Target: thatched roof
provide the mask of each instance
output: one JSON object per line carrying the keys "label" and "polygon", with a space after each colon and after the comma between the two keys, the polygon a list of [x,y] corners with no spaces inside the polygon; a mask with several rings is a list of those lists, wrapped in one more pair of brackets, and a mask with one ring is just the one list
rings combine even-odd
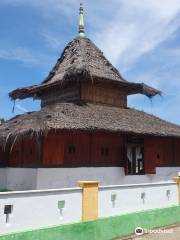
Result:
{"label": "thatched roof", "polygon": [[159,91],[144,84],[136,83],[131,83],[127,81],[122,77],[117,69],[106,59],[101,50],[97,48],[91,40],[87,38],[82,38],[78,37],[69,43],[65,48],[61,56],[58,60],[56,64],[45,80],[41,84],[23,88],[12,91],[9,95],[13,100],[18,99],[23,99],[29,97],[39,97],[43,91],[55,86],[60,85],[67,84],[67,82],[72,81],[91,80],[92,82],[98,79],[104,81],[108,81],[115,82],[119,85],[126,88],[128,94],[141,93],[151,97],[157,94],[161,94]]}
{"label": "thatched roof", "polygon": [[4,144],[7,140],[12,142],[20,137],[31,134],[31,135],[35,135],[44,134],[49,131],[54,130],[79,130],[94,131],[98,130],[114,132],[131,133],[143,135],[164,136],[180,137],[180,126],[173,124],[156,117],[134,109],[126,109],[102,105],[92,104],[81,104],[83,105],[72,103],[61,103],[55,104],[44,107],[41,111],[37,112],[28,113],[14,118],[10,120],[6,123],[0,126],[0,142]]}

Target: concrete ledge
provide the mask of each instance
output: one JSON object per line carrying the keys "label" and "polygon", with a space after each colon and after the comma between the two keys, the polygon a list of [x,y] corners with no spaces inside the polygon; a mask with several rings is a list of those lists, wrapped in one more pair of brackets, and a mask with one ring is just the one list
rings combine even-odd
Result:
{"label": "concrete ledge", "polygon": [[[33,195],[41,193],[41,194],[56,193],[73,192],[78,192],[82,190],[83,189],[79,187],[76,187],[72,188],[66,188],[56,189],[52,189],[36,190],[29,190],[23,191],[25,190],[19,191],[11,191],[7,190],[3,189],[5,190],[0,190],[0,197],[6,195],[20,195],[29,194],[33,194]],[[174,184],[176,184],[175,182]]]}
{"label": "concrete ledge", "polygon": [[147,183],[131,184],[115,185],[99,186],[100,191],[101,190],[106,189],[114,189],[119,188],[117,189],[124,188],[130,188],[139,187],[154,186],[163,186],[176,185],[176,182],[172,181],[163,181],[161,182]]}
{"label": "concrete ledge", "polygon": [[4,235],[0,235],[0,240],[45,240],[83,240],[111,240],[118,237],[124,237],[133,234],[136,227],[140,227],[144,228],[149,229],[180,223],[180,206],[171,206],[173,207],[152,210],[140,212],[132,213],[124,215],[113,217],[106,218],[88,222],[66,225],[57,226],[24,232]]}

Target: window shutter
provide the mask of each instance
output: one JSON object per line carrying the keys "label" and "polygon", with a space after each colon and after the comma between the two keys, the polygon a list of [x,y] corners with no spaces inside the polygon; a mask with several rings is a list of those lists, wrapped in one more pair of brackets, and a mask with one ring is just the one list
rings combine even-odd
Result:
{"label": "window shutter", "polygon": [[122,148],[122,155],[124,159],[123,165],[124,167],[124,171],[125,175],[128,175],[128,165],[127,152],[127,146],[125,147],[124,145]]}
{"label": "window shutter", "polygon": [[175,164],[176,166],[180,166],[180,140],[179,139],[175,139],[177,140],[174,140],[174,157],[175,159],[174,158]]}
{"label": "window shutter", "polygon": [[144,158],[145,170],[145,174],[156,174],[156,158],[157,152],[156,141],[153,141],[153,138],[149,138],[144,140]]}

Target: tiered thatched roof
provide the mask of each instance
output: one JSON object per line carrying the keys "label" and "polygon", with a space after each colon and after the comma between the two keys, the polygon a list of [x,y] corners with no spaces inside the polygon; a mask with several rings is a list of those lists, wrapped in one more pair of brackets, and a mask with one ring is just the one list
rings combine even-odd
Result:
{"label": "tiered thatched roof", "polygon": [[29,97],[37,98],[46,90],[52,87],[69,83],[69,81],[85,81],[89,80],[93,82],[97,80],[106,81],[111,81],[123,87],[129,95],[130,94],[141,93],[146,95],[149,97],[155,96],[157,94],[161,94],[159,91],[146,85],[142,83],[132,83],[127,81],[123,78],[115,67],[106,59],[101,50],[98,49],[90,39],[86,38],[82,38],[78,37],[69,43],[64,50],[61,56],[58,60],[55,66],[49,74],[45,81],[38,85],[23,88],[12,91],[9,95],[13,100],[18,99],[23,99]]}
{"label": "tiered thatched roof", "polygon": [[121,108],[102,105],[92,104],[84,104],[80,105],[73,103],[63,103],[59,104],[55,104],[44,107],[41,111],[37,112],[28,113],[20,116],[15,117],[8,122],[0,126],[0,142],[4,143],[7,141],[14,141],[21,137],[28,135],[39,135],[44,134],[52,130],[78,130],[95,131],[97,130],[114,132],[131,133],[143,135],[164,136],[180,137],[180,126],[167,122],[156,117],[134,109],[125,109]]}
{"label": "tiered thatched roof", "polygon": [[[32,135],[41,135],[53,130],[71,130],[94,131],[105,131],[144,135],[163,136],[180,137],[180,126],[172,124],[154,116],[143,112],[128,108],[121,108],[90,103],[55,103],[44,107],[39,111],[25,114],[14,118],[0,126],[0,143],[4,144],[8,142],[14,143],[13,142],[22,137]],[[151,97],[161,92],[144,84],[132,83],[126,81],[104,56],[102,52],[87,38],[82,38],[78,37],[67,45],[57,63],[44,82],[40,84],[29,87],[16,90],[10,93],[10,97],[15,100],[16,98],[23,99],[29,97],[41,98],[43,91],[47,91],[55,86],[63,86],[70,83],[72,81],[93,81],[108,81],[122,87],[128,94],[141,93]]]}

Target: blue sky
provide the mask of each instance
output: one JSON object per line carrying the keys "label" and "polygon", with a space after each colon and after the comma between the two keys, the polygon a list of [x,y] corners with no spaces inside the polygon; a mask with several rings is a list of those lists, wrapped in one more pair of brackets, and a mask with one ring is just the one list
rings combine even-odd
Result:
{"label": "blue sky", "polygon": [[[127,80],[137,82],[144,82],[163,91],[163,97],[156,97],[151,101],[144,96],[138,95],[131,96],[128,100],[129,106],[148,112],[170,121],[180,124],[180,10],[180,0],[97,0],[85,0],[85,12],[86,34],[104,53],[109,60],[118,68],[120,72]],[[15,112],[12,114],[13,104],[8,97],[8,92],[16,88],[39,83],[44,80],[59,56],[65,45],[77,35],[78,27],[78,16],[79,0],[0,0],[0,7],[0,106],[1,112],[0,117],[10,118],[17,114],[21,114],[26,111],[38,110],[40,107],[40,103],[31,99],[16,102]]]}

